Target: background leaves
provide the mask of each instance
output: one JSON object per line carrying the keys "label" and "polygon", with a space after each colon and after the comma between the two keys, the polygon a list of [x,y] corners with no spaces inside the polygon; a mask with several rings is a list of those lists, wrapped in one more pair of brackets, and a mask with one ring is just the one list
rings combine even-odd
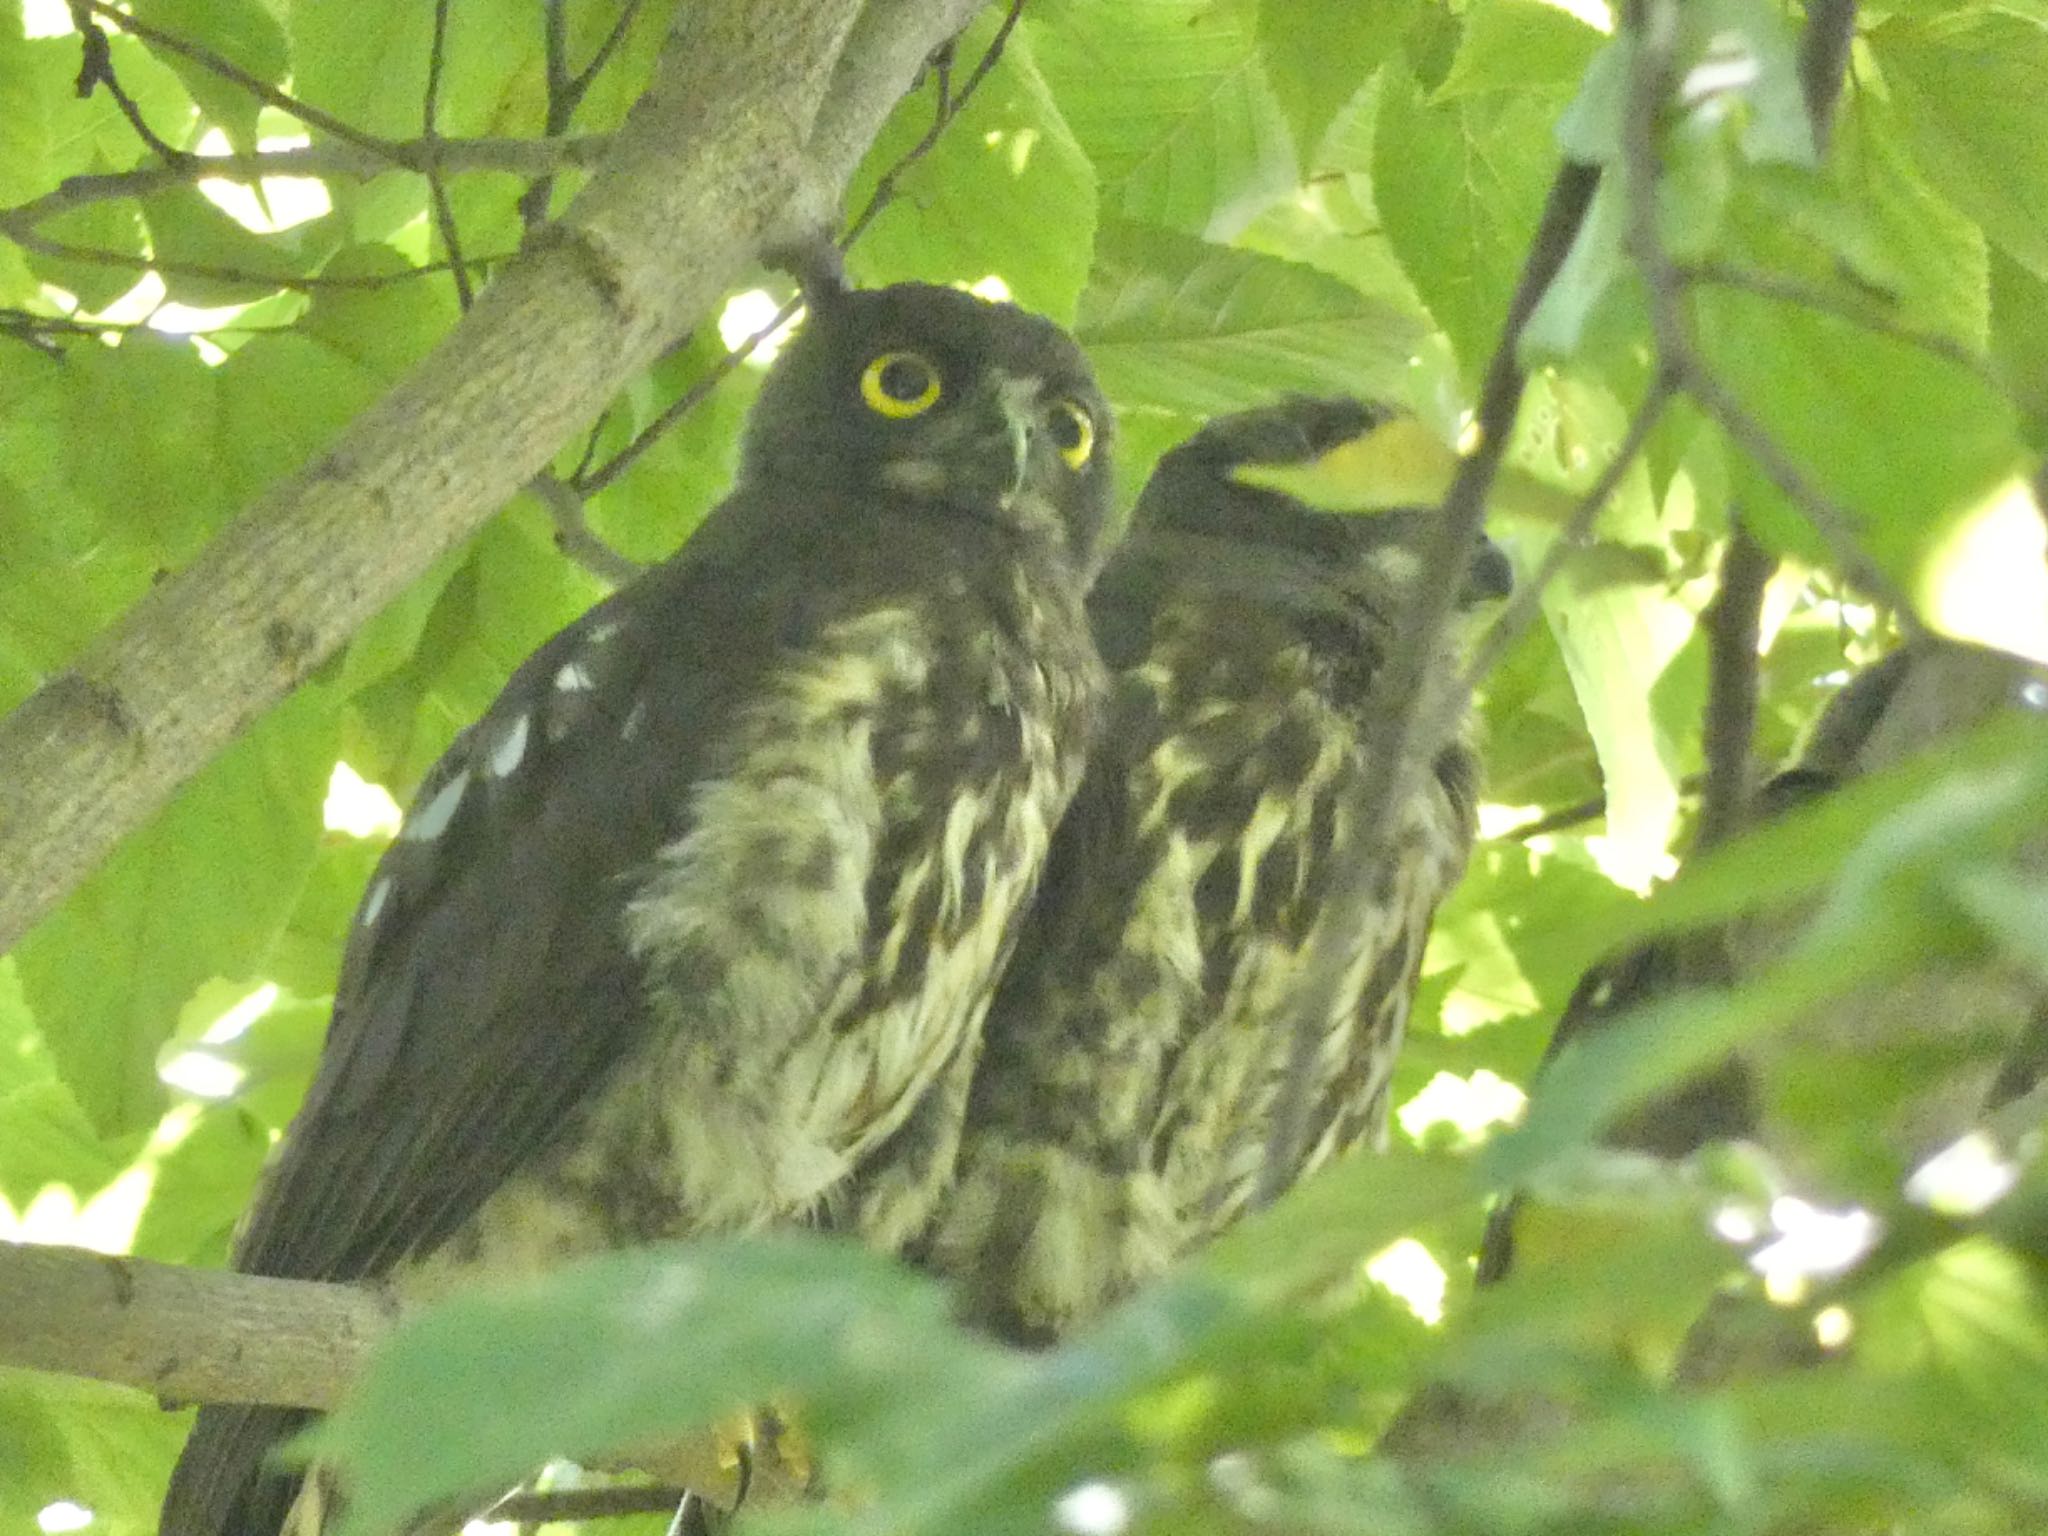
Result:
{"label": "background leaves", "polygon": [[[755,1512],[760,1530],[1075,1530],[1076,1489],[1131,1530],[1332,1532],[2039,1528],[2044,1344],[2038,1170],[1995,1226],[1893,1241],[1838,1293],[1775,1309],[1704,1217],[1767,1181],[1740,1161],[1653,1172],[1587,1150],[1600,1119],[1704,1049],[1935,942],[2022,957],[2039,931],[2039,881],[1973,842],[1907,836],[1994,760],[2038,764],[2030,739],[1982,743],[1774,826],[1644,901],[1691,831],[1704,668],[1698,621],[1732,514],[1801,559],[1772,586],[1761,675],[1763,756],[1782,757],[1843,676],[1891,640],[1890,620],[1843,586],[1805,514],[1707,414],[1678,405],[1482,694],[1487,836],[1439,925],[1401,1083],[1396,1155],[1340,1168],[1066,1350],[1019,1362],[953,1331],[926,1286],[864,1255],[797,1239],[624,1258],[421,1327],[335,1439],[371,1459],[398,1434],[439,1490],[790,1391],[860,1511]],[[1609,463],[1649,378],[1647,313],[1617,177],[1630,50],[1595,7],[1526,0],[1031,0],[1002,60],[920,160],[899,164],[933,123],[937,72],[897,110],[854,184],[852,207],[902,169],[848,264],[860,280],[985,281],[1074,326],[1119,411],[1126,502],[1158,454],[1208,417],[1289,391],[1370,393],[1407,404],[1448,444],[1463,431],[1551,177],[1565,152],[1610,168],[1588,223],[1524,345],[1538,367],[1510,462],[1569,502]],[[342,934],[382,840],[377,795],[329,798],[338,761],[400,801],[525,653],[605,589],[558,550],[547,511],[525,496],[366,626],[346,652],[202,776],[0,966],[0,1233],[213,1263],[316,1057]],[[0,2],[0,706],[14,705],[423,354],[458,316],[446,238],[417,174],[264,181],[242,202],[197,172],[141,194],[82,198],[64,182],[160,164],[105,86],[77,95],[83,47],[66,6]],[[1853,515],[1857,544],[1902,586],[1920,581],[1953,528],[2048,444],[2047,19],[2035,4],[1913,2],[1866,16],[1826,159],[1816,162],[1796,83],[1797,17],[1753,0],[1688,7],[1655,213],[1674,260],[1723,274],[1686,292],[1699,355],[1796,465]],[[1689,1046],[1647,1022],[1547,1089],[1517,1136],[1494,1144],[1580,971],[1614,941],[1745,911],[1761,898],[1855,912],[1854,937],[1753,989],[1699,1005]],[[410,143],[423,133],[431,6],[138,2],[133,14],[368,134]],[[147,1531],[182,1421],[121,1390],[0,1372],[0,1530]],[[743,364],[584,507],[595,531],[638,560],[673,551],[722,492],[759,369]],[[495,1],[454,7],[434,124],[448,138],[539,136],[550,106],[539,8]],[[191,56],[115,30],[110,68],[144,124],[176,151],[280,149],[307,129]],[[1822,1370],[1671,1383],[1687,1326],[1729,1297],[1807,1338],[1824,1301],[1851,1316],[1857,1346]],[[606,466],[787,293],[765,275],[557,455],[566,479]],[[670,6],[568,0],[564,66],[594,73],[568,130],[610,132],[645,82]],[[1510,1288],[1475,1298],[1468,1263],[1498,1174],[1541,1170],[1557,1226]],[[486,268],[524,238],[519,180],[469,172],[447,179],[462,248]],[[1526,577],[1556,535],[1557,519],[1499,516],[1492,529]],[[1467,1431],[1414,1451],[1414,1404],[1467,1393]],[[960,41],[949,73],[957,90],[998,28],[991,12]],[[1878,1060],[1843,1081],[1882,1099],[1906,1069]],[[1855,1150],[1815,1118],[1802,1144],[1846,1167]],[[463,1349],[482,1338],[501,1366],[472,1391]],[[2039,807],[1984,800],[1982,814],[2009,834]],[[642,1302],[662,1295],[665,1351],[649,1352]]]}

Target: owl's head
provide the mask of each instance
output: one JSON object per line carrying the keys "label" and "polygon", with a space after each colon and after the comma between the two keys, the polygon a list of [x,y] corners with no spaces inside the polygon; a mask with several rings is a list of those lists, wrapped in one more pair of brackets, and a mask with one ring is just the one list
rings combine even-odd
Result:
{"label": "owl's head", "polygon": [[[1137,537],[1156,531],[1224,542],[1282,582],[1311,573],[1316,587],[1370,610],[1391,614],[1422,572],[1422,553],[1437,511],[1429,506],[1396,508],[1367,514],[1319,510],[1281,491],[1239,481],[1232,473],[1244,465],[1305,465],[1395,418],[1395,409],[1354,399],[1294,396],[1268,407],[1218,418],[1161,459],[1133,512],[1132,531]],[[1512,585],[1512,572],[1502,551],[1486,540],[1476,556],[1459,599],[1467,606],[1505,595]]]}
{"label": "owl's head", "polygon": [[749,420],[742,448],[741,475],[746,481],[856,491],[957,516],[982,518],[1058,542],[1080,565],[1091,566],[1107,519],[1112,491],[1109,451],[1114,422],[1085,358],[1069,336],[1051,321],[1006,303],[989,302],[959,290],[924,284],[814,295],[810,316],[774,366]]}

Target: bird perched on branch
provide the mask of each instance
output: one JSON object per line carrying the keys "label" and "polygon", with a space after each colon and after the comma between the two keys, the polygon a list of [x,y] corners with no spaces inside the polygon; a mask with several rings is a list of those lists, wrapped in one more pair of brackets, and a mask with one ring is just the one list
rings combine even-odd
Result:
{"label": "bird perched on branch", "polygon": [[[1111,417],[1078,348],[1050,321],[945,288],[907,285],[868,292],[813,292],[809,320],[771,372],[746,428],[736,488],[675,557],[602,603],[538,650],[429,774],[356,914],[318,1075],[236,1244],[235,1266],[251,1273],[345,1281],[391,1276],[405,1293],[435,1293],[601,1249],[821,1215],[890,1250],[921,1229],[951,1160],[985,1006],[1080,770],[1104,682],[1081,603],[1109,506]],[[164,1536],[274,1536],[294,1486],[262,1460],[299,1416],[270,1408],[204,1408],[165,1501]]]}
{"label": "bird perched on branch", "polygon": [[[1045,882],[991,1012],[954,1187],[922,1252],[925,1262],[958,1281],[968,1316],[1016,1342],[1042,1342],[1100,1310],[1242,1215],[1261,1171],[1303,977],[1331,950],[1349,958],[1342,996],[1320,1030],[1296,1175],[1378,1134],[1432,911],[1462,870],[1473,836],[1478,767],[1462,721],[1427,748],[1428,773],[1393,818],[1394,838],[1367,924],[1339,932],[1325,901],[1351,855],[1384,709],[1381,679],[1405,593],[1422,573],[1417,545],[1430,513],[1411,509],[1364,517],[1324,511],[1232,478],[1243,465],[1310,462],[1391,418],[1353,401],[1301,399],[1218,421],[1161,460],[1089,605],[1116,691],[1082,788],[1058,833]],[[1473,572],[1471,597],[1506,591],[1507,564],[1489,544]]]}

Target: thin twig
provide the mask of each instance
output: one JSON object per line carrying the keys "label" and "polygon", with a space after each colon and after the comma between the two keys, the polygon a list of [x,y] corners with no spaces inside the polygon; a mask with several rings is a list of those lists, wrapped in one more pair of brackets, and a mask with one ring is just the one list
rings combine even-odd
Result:
{"label": "thin twig", "polygon": [[81,0],[90,13],[162,51],[184,57],[304,123],[368,151],[382,155],[395,164],[404,164],[391,142],[356,128],[346,121],[300,101],[211,50],[118,9],[106,0]]}
{"label": "thin twig", "polygon": [[[571,72],[567,60],[566,6],[563,0],[546,0],[544,11],[544,48],[547,103],[544,130],[551,136],[566,133],[581,102],[628,33],[642,0],[625,0],[609,31],[582,70]],[[538,177],[519,198],[518,208],[522,223],[530,232],[544,222],[553,194],[555,176],[551,173]]]}
{"label": "thin twig", "polygon": [[1799,45],[1798,72],[1817,152],[1824,155],[1829,145],[1834,111],[1850,59],[1857,19],[1857,0],[1806,0],[1806,23]]}
{"label": "thin twig", "polygon": [[[474,293],[461,248],[458,229],[446,186],[438,172],[428,171],[426,178],[436,227],[446,250],[460,310],[466,313],[474,301]],[[435,0],[427,76],[424,93],[422,135],[430,143],[438,137],[437,122],[440,87],[446,61],[446,47],[450,0]]]}
{"label": "thin twig", "polygon": [[529,488],[548,510],[555,527],[555,543],[562,554],[614,587],[631,581],[644,567],[606,542],[589,527],[585,513],[585,497],[572,482],[566,482],[549,470],[529,481]]}
{"label": "thin twig", "polygon": [[[544,76],[546,95],[544,131],[551,136],[562,132],[570,121],[571,112],[567,105],[571,84],[566,58],[566,0],[545,0],[543,11]],[[547,174],[534,179],[520,196],[517,206],[522,225],[529,233],[542,225],[552,199],[554,176]]]}
{"label": "thin twig", "polygon": [[1704,617],[1708,640],[1709,672],[1702,731],[1706,769],[1700,821],[1693,852],[1703,852],[1741,831],[1748,821],[1754,787],[1754,740],[1758,710],[1761,615],[1767,585],[1777,569],[1778,559],[1758,543],[1737,516],[1722,562],[1717,592]]}
{"label": "thin twig", "polygon": [[96,88],[103,86],[138,137],[167,164],[176,166],[192,158],[187,152],[171,145],[157,134],[145,120],[138,105],[121,84],[113,65],[111,49],[105,30],[99,26],[82,0],[70,0],[71,20],[81,36],[81,63],[74,87],[76,95],[82,99],[90,96]]}
{"label": "thin twig", "polygon": [[[1602,173],[1596,165],[1565,162],[1553,182],[1483,384],[1477,415],[1479,446],[1460,465],[1431,528],[1422,574],[1394,632],[1401,640],[1390,650],[1380,673],[1382,723],[1369,764],[1359,819],[1339,882],[1329,898],[1332,932],[1363,932],[1392,842],[1396,814],[1440,741],[1447,712],[1458,700],[1457,678],[1442,675],[1437,660],[1481,535],[1488,490],[1508,447],[1526,379],[1516,353],[1529,317],[1561,266],[1583,222]],[[1310,1082],[1323,1027],[1341,993],[1355,957],[1342,946],[1326,946],[1302,981],[1289,1022],[1289,1059],[1275,1105],[1256,1198],[1263,1206],[1294,1181],[1305,1139]]]}
{"label": "thin twig", "polygon": [[[10,213],[0,213],[0,233],[24,248],[41,254],[98,266],[259,286],[263,285],[300,292],[372,290],[395,286],[452,269],[447,262],[433,262],[393,273],[340,276],[314,276],[250,270],[213,264],[166,260],[156,256],[104,250],[52,239],[21,226]],[[495,257],[486,259],[491,265],[505,258]]]}
{"label": "thin twig", "polygon": [[582,69],[567,78],[566,95],[572,114],[624,40],[641,7],[642,0],[625,0],[612,27]]}
{"label": "thin twig", "polygon": [[1469,691],[1500,662],[1539,613],[1542,595],[1573,555],[1583,547],[1598,516],[1641,451],[1674,392],[1671,382],[1661,377],[1653,381],[1651,389],[1632,418],[1619,446],[1591,488],[1583,495],[1531,578],[1518,584],[1510,600],[1474,646],[1472,656],[1460,680],[1462,687]]}
{"label": "thin twig", "polygon": [[2008,392],[1986,358],[1950,336],[1905,324],[1865,303],[1779,273],[1743,268],[1715,261],[1676,266],[1677,278],[1688,284],[1732,288],[1833,316],[1915,348],[1968,371],[2001,393]]}
{"label": "thin twig", "polygon": [[213,179],[249,184],[268,177],[299,177],[369,179],[398,170],[449,175],[488,170],[533,177],[564,168],[593,165],[609,146],[608,135],[548,140],[496,139],[406,141],[392,146],[403,158],[396,166],[388,157],[350,145],[327,142],[248,154],[185,156],[179,163],[68,177],[49,193],[0,212],[0,219],[36,225],[76,208],[103,201],[147,197],[162,191]]}
{"label": "thin twig", "polygon": [[717,361],[680,396],[605,465],[570,482],[575,492],[584,497],[594,495],[611,485],[683,417],[696,408],[717,386],[794,317],[801,304],[800,295],[789,298],[766,324]]}

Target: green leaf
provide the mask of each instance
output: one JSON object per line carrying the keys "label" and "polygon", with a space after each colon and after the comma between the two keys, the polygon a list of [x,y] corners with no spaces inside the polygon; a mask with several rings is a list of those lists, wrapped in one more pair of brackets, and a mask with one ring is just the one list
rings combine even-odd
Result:
{"label": "green leaf", "polygon": [[1398,1149],[1377,1155],[1345,1157],[1311,1177],[1270,1208],[1242,1222],[1210,1246],[1195,1263],[1195,1272],[1214,1281],[1259,1307],[1307,1299],[1354,1275],[1358,1265],[1397,1239],[1433,1222],[1469,1191],[1472,1168],[1465,1159]]}
{"label": "green leaf", "polygon": [[1293,192],[1299,174],[1294,144],[1259,55],[1255,0],[1139,0],[1107,6],[1089,0],[1055,0],[1031,7],[1026,24],[1038,59],[1066,121],[1101,179],[1106,207],[1123,216],[1221,240],[1229,239],[1270,203]]}
{"label": "green leaf", "polygon": [[[933,146],[898,182],[894,198],[848,253],[848,270],[865,283],[897,281],[974,282],[993,274],[1002,278],[1017,303],[1070,323],[1091,263],[1098,189],[1094,169],[1069,129],[1033,59],[1030,34],[1013,35],[999,64]],[[863,160],[845,197],[848,209],[865,208],[877,182],[926,132],[935,109],[929,92],[916,92],[900,104]],[[956,45],[961,60],[976,60],[987,47],[998,13],[988,12]]]}
{"label": "green leaf", "polygon": [[[1667,722],[1675,715],[1689,723],[1697,715],[1684,708],[1700,699],[1699,681],[1671,669],[1694,626],[1693,612],[1658,580],[1645,580],[1630,561],[1619,581],[1605,567],[1614,541],[1661,546],[1662,533],[1643,467],[1632,466],[1601,516],[1597,529],[1611,548],[1596,547],[1576,557],[1543,596],[1543,608],[1598,755],[1606,791],[1606,833],[1615,877],[1641,887],[1660,866],[1678,821],[1678,747]],[[1549,484],[1579,490],[1588,487],[1625,432],[1626,420],[1617,402],[1597,388],[1538,377],[1527,390],[1511,457]],[[1679,707],[1667,712],[1643,707],[1665,687],[1681,688]],[[1551,531],[1538,523],[1521,525],[1531,543],[1547,544]]]}
{"label": "green leaf", "polygon": [[2038,452],[2048,441],[2048,369],[2040,361],[2048,355],[2048,283],[2001,252],[1991,253],[1991,353],[2024,418],[2029,442]]}
{"label": "green leaf", "polygon": [[2039,189],[2048,183],[2048,96],[2038,88],[2048,69],[2048,35],[2039,24],[1993,10],[1934,22],[1891,21],[1870,33],[1870,46],[1901,108],[1907,140],[1922,169],[1940,193],[1980,224],[1991,241],[2042,279],[2048,279],[2048,228],[2039,217]]}
{"label": "green leaf", "polygon": [[1413,77],[1391,66],[1383,81],[1374,149],[1373,188],[1376,207],[1404,269],[1455,349],[1464,378],[1476,381],[1497,339],[1556,158],[1551,132],[1555,106],[1539,97],[1501,93],[1428,104]]}
{"label": "green leaf", "polygon": [[289,238],[260,236],[243,227],[194,188],[179,188],[155,194],[140,204],[153,252],[172,267],[183,264],[251,274],[246,280],[172,271],[165,275],[166,289],[173,300],[200,308],[244,304],[275,291],[278,285],[265,274],[300,275],[307,264],[293,258]]}
{"label": "green leaf", "polygon": [[1083,297],[1075,331],[1111,396],[1119,401],[1200,417],[1246,408],[1284,391],[1356,393],[1382,399],[1402,399],[1408,384],[1408,359],[1420,333],[1411,319],[1316,271],[1252,253],[1228,251],[1156,230],[1120,226],[1103,232],[1095,279]]}
{"label": "green leaf", "polygon": [[1843,253],[1866,282],[1882,290],[1898,320],[1951,335],[1980,347],[1985,344],[1991,303],[1988,247],[1982,229],[1928,182],[1902,147],[1896,115],[1874,100],[1861,99],[1838,125],[1834,155],[1841,181],[1868,215],[1870,242]]}
{"label": "green leaf", "polygon": [[[1846,319],[1743,292],[1714,289],[1700,294],[1698,339],[1704,356],[1805,476],[1853,517],[1857,547],[1910,591],[1958,516],[2014,471],[2024,456],[2011,406],[1993,386],[1966,368]],[[1799,509],[1771,484],[1745,454],[1735,460],[1744,510],[1760,537],[1813,558],[1825,549]]]}
{"label": "green leaf", "polygon": [[153,1396],[97,1382],[0,1368],[0,1481],[9,1531],[35,1531],[35,1515],[47,1505],[67,1500],[92,1511],[94,1536],[153,1536],[163,1487],[187,1427],[187,1415],[167,1414]]}
{"label": "green leaf", "polygon": [[[288,72],[286,41],[278,22],[259,0],[141,0],[136,7],[137,18],[196,46],[272,86],[282,86]],[[237,153],[254,153],[258,147],[257,118],[264,104],[252,91],[185,55],[166,51],[163,56],[210,121],[224,132]]]}
{"label": "green leaf", "polygon": [[1593,57],[1606,43],[1602,35],[1576,15],[1543,0],[1483,0],[1467,9],[1462,35],[1448,75],[1433,95],[1437,103],[1460,96],[1505,90],[1567,89],[1578,85]]}
{"label": "green leaf", "polygon": [[1386,0],[1362,6],[1347,0],[1260,0],[1256,19],[1259,45],[1279,106],[1304,154],[1312,153],[1335,118],[1396,46],[1421,9],[1420,0]]}
{"label": "green leaf", "polygon": [[[290,0],[282,6],[292,45],[292,74],[299,99],[337,112],[359,130],[403,141],[419,136],[433,29],[433,8],[395,0],[364,0],[341,8],[315,0]],[[450,9],[445,74],[435,122],[439,133],[451,137],[538,133],[541,123],[541,30],[517,0],[473,0]]]}
{"label": "green leaf", "polygon": [[348,1402],[314,1433],[313,1445],[351,1473],[344,1533],[387,1531],[438,1499],[515,1481],[554,1456],[586,1457],[650,1442],[761,1402],[796,1399],[827,1422],[861,1411],[916,1415],[935,1389],[948,1395],[949,1415],[962,1415],[1024,1368],[953,1330],[936,1286],[846,1242],[788,1235],[747,1241],[650,1248],[584,1261],[520,1289],[456,1299],[409,1320],[376,1355]]}
{"label": "green leaf", "polygon": [[153,1125],[164,1100],[156,1075],[156,1053],[194,989],[210,976],[252,976],[280,928],[310,866],[334,750],[334,705],[318,688],[304,688],[210,766],[34,930],[17,950],[24,989],[66,1083],[104,1134]]}

